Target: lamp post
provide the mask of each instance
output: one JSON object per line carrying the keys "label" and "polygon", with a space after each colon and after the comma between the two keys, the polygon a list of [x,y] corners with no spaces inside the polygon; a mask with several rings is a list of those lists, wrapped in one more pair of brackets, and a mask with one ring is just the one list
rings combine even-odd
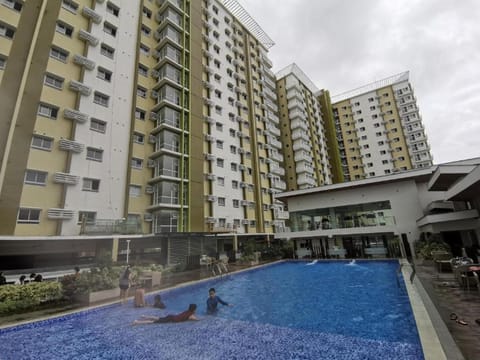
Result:
{"label": "lamp post", "polygon": [[127,246],[126,261],[127,266],[129,261],[130,245],[130,241],[132,240],[128,239],[126,240],[127,242]]}

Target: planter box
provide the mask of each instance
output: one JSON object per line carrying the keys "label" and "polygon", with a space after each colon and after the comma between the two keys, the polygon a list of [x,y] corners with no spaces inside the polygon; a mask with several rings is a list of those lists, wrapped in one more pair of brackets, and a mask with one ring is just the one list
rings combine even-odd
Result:
{"label": "planter box", "polygon": [[119,299],[120,295],[120,288],[115,288],[113,289],[103,290],[101,291],[93,292],[86,294],[77,295],[73,298],[79,303],[88,305],[99,302],[109,300],[114,300]]}

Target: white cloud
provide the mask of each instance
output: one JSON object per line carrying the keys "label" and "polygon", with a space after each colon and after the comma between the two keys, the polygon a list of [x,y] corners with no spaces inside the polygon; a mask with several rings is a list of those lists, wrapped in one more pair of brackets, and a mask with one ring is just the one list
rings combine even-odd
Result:
{"label": "white cloud", "polygon": [[319,88],[326,88],[333,94],[340,93],[406,70],[410,70],[410,80],[414,88],[436,164],[444,162],[480,156],[477,138],[480,134],[480,98],[479,94],[480,82],[480,27],[477,22],[480,11],[480,1],[468,0],[454,2],[449,0],[412,0],[408,1],[374,0],[324,0],[320,1],[304,0],[238,0],[242,5],[276,43],[269,52],[276,71],[293,62],[297,63]]}

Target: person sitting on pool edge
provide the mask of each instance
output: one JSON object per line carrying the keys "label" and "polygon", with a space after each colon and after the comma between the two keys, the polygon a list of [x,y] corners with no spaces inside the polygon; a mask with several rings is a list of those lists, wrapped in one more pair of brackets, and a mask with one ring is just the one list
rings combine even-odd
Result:
{"label": "person sitting on pool edge", "polygon": [[132,325],[148,324],[161,323],[178,322],[182,322],[190,320],[199,320],[195,315],[195,313],[197,306],[196,304],[190,304],[188,310],[178,314],[174,315],[168,315],[164,317],[142,316],[142,320],[135,320]]}
{"label": "person sitting on pool edge", "polygon": [[233,304],[230,304],[224,301],[218,296],[216,296],[216,292],[214,288],[210,288],[209,291],[209,296],[207,300],[207,314],[216,314],[218,310],[217,305],[218,307],[218,302],[219,303],[226,306],[233,306]]}

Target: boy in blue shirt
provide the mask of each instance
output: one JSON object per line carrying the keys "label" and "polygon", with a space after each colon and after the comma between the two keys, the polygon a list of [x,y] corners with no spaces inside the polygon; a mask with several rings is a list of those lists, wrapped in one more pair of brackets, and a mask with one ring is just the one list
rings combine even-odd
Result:
{"label": "boy in blue shirt", "polygon": [[221,299],[220,297],[216,296],[216,293],[214,288],[210,288],[209,291],[209,296],[207,300],[207,314],[216,314],[218,310],[217,308],[218,304],[219,303],[226,306],[233,306],[233,305],[226,302]]}

